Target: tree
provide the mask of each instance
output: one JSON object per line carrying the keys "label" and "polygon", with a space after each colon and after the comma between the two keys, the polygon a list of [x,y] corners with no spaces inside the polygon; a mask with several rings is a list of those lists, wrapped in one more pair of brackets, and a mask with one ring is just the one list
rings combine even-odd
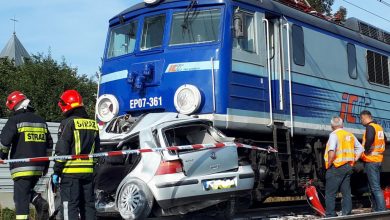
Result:
{"label": "tree", "polygon": [[307,0],[310,5],[317,11],[321,13],[323,13],[329,16],[332,14],[332,8],[331,8],[334,2],[334,0]]}
{"label": "tree", "polygon": [[[48,121],[60,121],[63,117],[57,104],[60,96],[62,92],[68,89],[75,89],[79,91],[83,97],[84,104],[90,116],[94,116],[94,112],[97,88],[97,83],[91,78],[89,78],[85,75],[77,76],[77,69],[70,67],[64,60],[60,63],[52,59],[51,55],[45,56],[42,54],[33,55],[31,59],[26,60],[25,64],[19,67],[15,67],[9,62],[5,60],[0,62],[0,103],[5,103],[6,95],[15,90],[19,90],[24,93],[30,99],[32,104],[35,108],[37,113],[43,117]],[[3,117],[6,112],[4,107],[0,104]]]}
{"label": "tree", "polygon": [[336,20],[336,21],[341,22],[345,22],[346,20],[347,13],[347,9],[344,7],[340,6],[339,10],[334,14],[334,16]]}

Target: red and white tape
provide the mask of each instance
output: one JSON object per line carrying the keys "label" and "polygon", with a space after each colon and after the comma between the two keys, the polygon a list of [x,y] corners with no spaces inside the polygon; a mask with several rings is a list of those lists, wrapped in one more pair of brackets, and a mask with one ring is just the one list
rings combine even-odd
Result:
{"label": "red and white tape", "polygon": [[228,142],[223,143],[207,144],[186,145],[180,146],[175,146],[164,148],[141,149],[131,150],[114,151],[91,154],[72,155],[56,156],[46,157],[26,158],[20,159],[0,160],[0,164],[14,163],[33,162],[45,162],[57,160],[69,160],[84,159],[104,157],[108,157],[125,155],[134,154],[146,153],[168,151],[192,150],[211,149],[227,147],[233,147],[250,149],[252,150],[265,151],[269,153],[277,153],[278,151],[274,148],[270,146],[267,148],[252,146],[238,143]]}

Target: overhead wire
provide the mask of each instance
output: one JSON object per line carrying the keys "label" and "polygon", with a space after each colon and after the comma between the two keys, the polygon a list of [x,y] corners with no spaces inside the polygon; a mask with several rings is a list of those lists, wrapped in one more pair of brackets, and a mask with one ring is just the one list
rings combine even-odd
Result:
{"label": "overhead wire", "polygon": [[384,20],[390,23],[390,20],[377,14],[372,12],[357,5],[347,0],[341,0],[351,5],[364,11],[368,13]]}
{"label": "overhead wire", "polygon": [[376,0],[383,4],[389,7],[390,7],[390,3],[387,2],[383,0]]}

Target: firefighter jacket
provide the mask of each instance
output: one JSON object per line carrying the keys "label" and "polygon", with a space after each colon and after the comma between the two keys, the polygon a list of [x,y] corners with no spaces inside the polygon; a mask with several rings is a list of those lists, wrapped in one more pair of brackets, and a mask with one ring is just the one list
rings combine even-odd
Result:
{"label": "firefighter jacket", "polygon": [[[370,126],[374,128],[375,132],[374,138],[372,143],[371,145],[370,152],[368,154],[367,152],[363,153],[361,157],[364,162],[382,162],[383,160],[383,154],[385,150],[385,136],[383,128],[379,125],[373,122],[371,122],[366,126]],[[366,131],[363,135],[363,145],[366,145],[366,137],[367,133]]]}
{"label": "firefighter jacket", "polygon": [[[337,138],[337,146],[330,146],[329,141],[328,142],[326,146],[324,157],[325,163],[325,168],[328,169],[330,168],[332,164],[333,164],[336,168],[348,163],[352,166],[354,165],[355,157],[355,150],[354,152],[355,143],[356,139],[353,134],[342,129],[338,129],[333,132],[336,136]],[[335,158],[333,161],[333,163],[329,165],[328,156],[328,152],[334,149],[331,149],[331,147],[335,147],[334,152],[335,150]]]}
{"label": "firefighter jacket", "polygon": [[[47,156],[47,150],[52,149],[53,143],[46,121],[42,118],[34,113],[34,111],[30,106],[26,109],[22,109],[15,112],[9,119],[2,130],[1,137],[1,150],[3,159],[7,158],[9,153],[10,159],[17,159],[39,157]],[[12,178],[15,179],[20,177],[41,176],[47,171],[49,164],[48,162],[24,162],[22,163],[14,163],[10,164],[10,169]]]}
{"label": "firefighter jacket", "polygon": [[[100,147],[99,140],[100,142],[97,121],[89,119],[84,107],[80,107],[72,110],[68,113],[67,118],[62,121],[59,128],[59,132],[58,141],[56,147],[55,152],[56,156],[67,155],[94,154]],[[54,173],[58,175],[76,177],[83,177],[88,176],[93,173],[94,162],[92,158],[89,159],[63,160],[56,161],[54,167]]]}

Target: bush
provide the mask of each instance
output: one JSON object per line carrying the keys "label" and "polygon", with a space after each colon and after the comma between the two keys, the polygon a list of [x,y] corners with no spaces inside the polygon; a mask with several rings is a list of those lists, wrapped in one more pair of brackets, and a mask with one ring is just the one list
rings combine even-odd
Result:
{"label": "bush", "polygon": [[15,211],[11,209],[7,208],[3,208],[5,209],[1,209],[1,219],[4,220],[11,220],[15,219]]}
{"label": "bush", "polygon": [[46,56],[38,54],[27,60],[23,65],[16,67],[12,65],[12,63],[5,59],[0,59],[0,118],[9,115],[4,104],[9,93],[13,91],[18,90],[22,92],[30,99],[32,104],[35,108],[37,113],[48,121],[61,121],[63,117],[57,104],[60,96],[62,92],[68,89],[75,89],[79,91],[83,97],[84,104],[91,118],[94,116],[94,112],[97,88],[97,84],[93,79],[86,76],[77,74],[77,69],[70,67],[64,60],[60,63],[52,59],[50,55]]}
{"label": "bush", "polygon": [[[13,209],[5,208],[3,209],[0,205],[0,220],[14,220],[16,217],[15,210]],[[31,220],[35,220],[36,218],[36,213],[35,209],[30,209],[30,213],[29,218]]]}

